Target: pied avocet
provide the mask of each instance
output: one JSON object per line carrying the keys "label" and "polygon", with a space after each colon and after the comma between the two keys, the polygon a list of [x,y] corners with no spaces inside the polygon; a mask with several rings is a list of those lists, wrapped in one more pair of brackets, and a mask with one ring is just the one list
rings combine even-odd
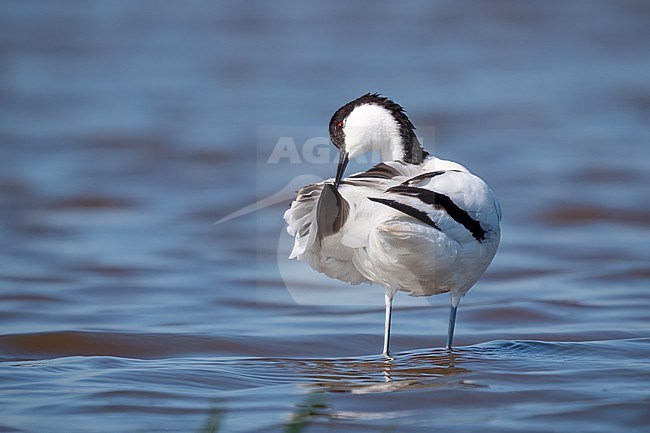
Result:
{"label": "pied avocet", "polygon": [[[457,309],[462,298],[490,265],[499,245],[501,210],[493,192],[485,182],[458,163],[436,158],[423,149],[414,132],[415,128],[400,105],[378,94],[365,94],[340,108],[334,113],[329,125],[330,139],[340,152],[336,178],[303,187],[284,216],[289,234],[296,237],[291,257],[305,261],[314,269],[332,278],[356,285],[362,282],[374,282],[384,287],[386,311],[383,354],[388,357],[393,296],[400,290],[414,296],[427,296],[449,292],[451,299],[447,346],[452,347]],[[343,177],[348,160],[370,151],[379,151],[383,162],[365,172]]]}

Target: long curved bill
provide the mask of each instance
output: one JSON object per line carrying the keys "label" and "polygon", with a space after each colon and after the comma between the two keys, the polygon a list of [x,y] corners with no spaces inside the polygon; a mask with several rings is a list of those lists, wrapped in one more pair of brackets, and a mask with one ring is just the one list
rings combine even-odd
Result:
{"label": "long curved bill", "polygon": [[339,159],[334,186],[337,190],[339,186],[344,174],[346,168],[349,161],[347,152],[342,148],[339,151]]}

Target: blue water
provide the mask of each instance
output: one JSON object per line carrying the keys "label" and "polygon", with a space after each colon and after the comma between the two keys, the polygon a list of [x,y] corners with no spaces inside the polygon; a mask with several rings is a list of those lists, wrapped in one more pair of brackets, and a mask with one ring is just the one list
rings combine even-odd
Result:
{"label": "blue water", "polygon": [[[15,0],[0,3],[0,432],[117,432],[282,431],[286,426],[304,424],[304,431],[368,431],[585,432],[648,431],[650,395],[650,192],[650,55],[650,8],[644,1],[494,1],[322,4],[287,2],[70,1],[34,3]],[[327,142],[327,122],[336,108],[368,91],[379,91],[405,106],[429,152],[461,162],[492,185],[504,209],[502,244],[491,267],[460,305],[455,351],[443,350],[449,301],[445,295],[424,299],[396,296],[392,344],[397,358],[390,362],[380,358],[383,327],[383,290],[375,286],[347,286],[316,273],[303,263],[287,261],[291,240],[283,230],[282,214],[298,186],[335,174],[335,152]],[[369,166],[371,160],[352,162],[349,172]]]}

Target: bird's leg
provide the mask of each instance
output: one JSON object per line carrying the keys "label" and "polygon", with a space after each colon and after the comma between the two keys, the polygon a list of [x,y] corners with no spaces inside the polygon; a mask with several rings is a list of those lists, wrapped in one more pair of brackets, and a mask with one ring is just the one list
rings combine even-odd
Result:
{"label": "bird's leg", "polygon": [[458,307],[452,304],[450,311],[449,321],[448,336],[446,347],[447,349],[451,349],[453,340],[455,326],[457,310]]}
{"label": "bird's leg", "polygon": [[385,304],[386,308],[385,313],[385,323],[384,342],[383,351],[382,355],[390,359],[389,346],[390,332],[391,324],[392,306],[393,294],[386,291],[385,296]]}

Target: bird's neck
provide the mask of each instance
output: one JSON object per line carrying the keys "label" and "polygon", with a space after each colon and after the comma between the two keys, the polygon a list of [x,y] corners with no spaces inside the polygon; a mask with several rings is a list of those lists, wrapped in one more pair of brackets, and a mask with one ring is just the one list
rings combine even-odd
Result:
{"label": "bird's neck", "polygon": [[430,156],[428,152],[423,148],[414,131],[410,128],[399,128],[399,137],[394,139],[381,140],[380,153],[382,160],[387,161],[401,161],[413,164],[421,164],[426,158]]}
{"label": "bird's neck", "polygon": [[412,129],[406,129],[403,133],[403,137],[401,147],[402,158],[399,160],[413,164],[421,164],[426,158],[430,156],[428,152],[425,150]]}
{"label": "bird's neck", "polygon": [[397,161],[404,160],[405,154],[403,147],[400,143],[393,145],[389,142],[383,142],[384,145],[380,146],[379,151],[382,161]]}

